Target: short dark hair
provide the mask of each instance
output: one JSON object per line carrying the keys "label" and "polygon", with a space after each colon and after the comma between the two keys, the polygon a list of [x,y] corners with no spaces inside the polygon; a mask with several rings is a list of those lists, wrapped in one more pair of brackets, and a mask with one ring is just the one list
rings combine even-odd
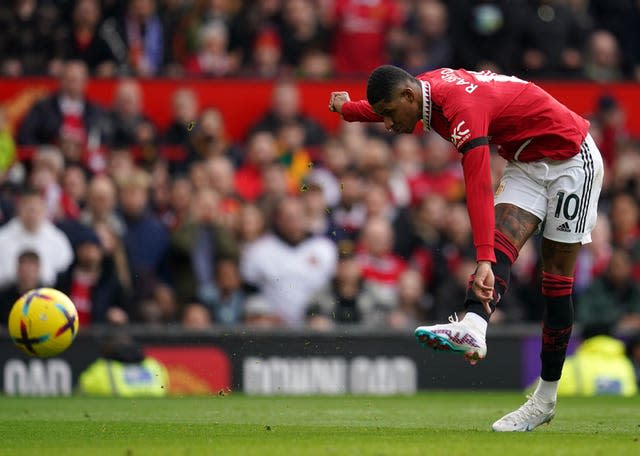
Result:
{"label": "short dark hair", "polygon": [[37,252],[33,250],[24,250],[19,254],[18,258],[18,262],[20,263],[24,261],[30,261],[39,262],[40,258]]}
{"label": "short dark hair", "polygon": [[411,81],[416,78],[402,69],[391,65],[384,65],[377,68],[370,74],[367,85],[367,100],[371,106],[382,100],[390,102],[393,89],[401,83]]}

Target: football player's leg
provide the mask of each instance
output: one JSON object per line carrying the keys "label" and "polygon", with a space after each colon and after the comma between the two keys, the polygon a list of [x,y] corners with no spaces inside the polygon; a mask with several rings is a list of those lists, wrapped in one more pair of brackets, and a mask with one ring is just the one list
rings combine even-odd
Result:
{"label": "football player's leg", "polygon": [[[533,214],[513,204],[507,203],[500,203],[495,206],[496,227],[494,243],[496,262],[492,267],[495,278],[494,288],[495,292],[495,298],[490,304],[492,312],[499,300],[507,292],[510,281],[510,268],[517,258],[520,250],[525,243],[537,230],[541,220]],[[465,301],[465,307],[467,311],[478,315],[488,322],[490,316],[485,307],[469,286],[467,290]]]}
{"label": "football player's leg", "polygon": [[[423,346],[446,351],[461,352],[472,365],[486,356],[486,331],[490,315],[469,285],[465,301],[466,315],[460,322],[454,319],[447,324],[428,326],[422,326],[416,329],[416,335],[419,341]],[[531,235],[536,232],[540,221],[536,216],[512,204],[505,203],[496,205],[496,217],[495,248],[496,262],[492,267],[495,278],[495,298],[490,305],[494,309],[501,296],[507,291],[510,279],[510,269],[517,257],[520,249]]]}
{"label": "football player's leg", "polygon": [[570,244],[554,241],[545,237],[542,241],[542,261],[543,265],[542,294],[544,306],[542,347],[540,356],[542,362],[541,379],[545,382],[540,382],[539,388],[548,383],[549,394],[545,395],[549,402],[556,400],[557,383],[560,378],[573,325],[573,312],[572,295],[574,268],[581,244],[577,243]]}
{"label": "football player's leg", "polygon": [[599,152],[589,135],[582,145],[580,153],[568,161],[551,164],[549,168],[548,205],[542,244],[542,258],[543,266],[542,293],[544,308],[541,358],[542,362],[541,380],[536,391],[546,401],[555,402],[558,383],[560,378],[573,325],[573,307],[571,299],[575,264],[581,245],[591,241],[591,234],[597,219],[597,207],[603,175],[603,165]]}

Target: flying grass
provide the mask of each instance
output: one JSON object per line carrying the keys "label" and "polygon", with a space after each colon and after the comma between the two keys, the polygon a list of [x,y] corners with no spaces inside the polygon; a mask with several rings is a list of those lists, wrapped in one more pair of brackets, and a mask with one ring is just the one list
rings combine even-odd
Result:
{"label": "flying grass", "polygon": [[503,434],[490,432],[491,422],[523,403],[522,394],[483,392],[444,392],[405,397],[249,397],[240,395],[188,398],[148,399],[28,398],[0,397],[0,455],[258,455],[262,456],[277,455],[467,455],[500,454],[553,455],[640,454],[640,398],[629,399],[608,397],[585,399],[561,399],[554,422],[531,433]]}

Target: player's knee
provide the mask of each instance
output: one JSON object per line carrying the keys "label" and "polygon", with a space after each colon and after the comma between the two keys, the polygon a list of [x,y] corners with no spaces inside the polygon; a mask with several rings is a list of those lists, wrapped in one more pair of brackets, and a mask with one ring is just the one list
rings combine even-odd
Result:
{"label": "player's knee", "polygon": [[561,276],[570,277],[574,276],[574,271],[577,258],[581,245],[579,244],[570,244],[553,241],[543,237],[542,246],[542,255],[543,271],[547,273]]}

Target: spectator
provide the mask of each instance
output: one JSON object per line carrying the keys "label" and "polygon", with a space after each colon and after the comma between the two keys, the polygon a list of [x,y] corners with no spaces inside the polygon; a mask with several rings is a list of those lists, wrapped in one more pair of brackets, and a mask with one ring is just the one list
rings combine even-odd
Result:
{"label": "spectator", "polygon": [[633,140],[628,140],[621,143],[616,149],[616,158],[610,173],[607,189],[611,194],[616,194],[622,192],[626,192],[633,196],[638,200],[640,196],[640,142]]}
{"label": "spectator", "polygon": [[99,223],[103,223],[114,233],[118,236],[122,236],[125,232],[125,225],[121,216],[116,212],[117,198],[117,190],[114,183],[108,176],[103,175],[94,177],[89,184],[87,195],[87,203],[81,215],[80,220],[87,225],[95,227]]}
{"label": "spectator", "polygon": [[[464,301],[470,278],[475,271],[476,265],[474,256],[460,258],[458,266],[451,274],[447,280],[439,284],[434,295],[434,305],[427,314],[427,321],[439,321],[447,318],[450,314],[463,312],[463,307],[459,304]],[[457,318],[463,318],[460,313]]]}
{"label": "spectator", "polygon": [[471,238],[471,227],[466,208],[462,203],[450,204],[444,219],[443,236],[439,249],[448,270],[449,274],[454,274],[462,259],[473,256],[474,249]]}
{"label": "spectator", "polygon": [[379,217],[368,219],[362,230],[359,241],[357,260],[362,269],[363,280],[372,287],[386,303],[389,311],[393,309],[397,303],[398,293],[398,285],[400,277],[407,267],[406,263],[392,251],[394,240],[391,224],[384,218]]}
{"label": "spectator", "polygon": [[193,186],[187,177],[176,177],[170,184],[169,209],[163,214],[162,219],[171,232],[177,229],[187,222],[191,204],[191,199],[193,195]]}
{"label": "spectator", "polygon": [[332,223],[336,228],[337,240],[348,239],[355,241],[366,220],[366,208],[363,203],[364,191],[364,182],[359,172],[355,168],[350,168],[343,173],[340,184],[341,192],[341,197],[338,205],[334,207],[330,214]]}
{"label": "spectator", "polygon": [[294,67],[300,66],[306,53],[311,48],[320,51],[328,52],[329,35],[328,31],[323,25],[320,20],[317,5],[311,0],[284,0],[282,10],[282,21],[280,34],[283,38],[283,60],[284,64]]}
{"label": "spectator", "polygon": [[639,222],[640,210],[637,203],[632,196],[625,193],[621,193],[614,196],[611,202],[610,213],[609,215],[612,229],[612,242],[613,246],[621,248],[625,250],[631,254],[633,266],[633,276],[635,280],[640,280],[640,229]]}
{"label": "spectator", "polygon": [[234,165],[238,166],[241,160],[241,155],[238,149],[229,139],[225,130],[224,119],[220,111],[214,108],[206,108],[201,113],[190,135],[190,140],[188,144],[188,155],[185,162],[174,166],[173,172],[184,172],[192,163],[202,160],[206,160],[212,157],[224,156],[230,159]]}
{"label": "spectator", "polygon": [[389,311],[389,302],[381,297],[371,286],[363,280],[361,268],[354,254],[353,247],[350,242],[345,242],[340,249],[340,258],[338,262],[335,276],[332,281],[319,290],[310,300],[307,309],[307,323],[311,328],[320,330],[331,329],[337,324],[356,324],[368,327],[384,326],[386,317]]}
{"label": "spectator", "polygon": [[319,80],[328,79],[333,73],[333,66],[331,56],[329,53],[321,49],[310,47],[305,50],[301,57],[299,65],[296,72],[296,76],[308,80]]}
{"label": "spectator", "polygon": [[210,312],[205,306],[197,303],[191,303],[186,306],[182,312],[181,324],[183,328],[190,330],[202,330],[210,328],[212,325],[212,320]]}
{"label": "spectator", "polygon": [[172,105],[171,103],[172,117],[171,122],[164,135],[163,142],[170,145],[181,145],[186,146],[192,133],[191,132],[195,126],[199,111],[199,104],[197,95],[192,89],[184,88],[178,88],[172,95]]}
{"label": "spectator", "polygon": [[279,148],[278,161],[282,164],[286,166],[287,178],[290,189],[299,188],[302,181],[310,172],[310,165],[312,161],[312,153],[310,149],[304,145],[305,137],[305,132],[304,127],[300,122],[293,121],[282,124],[276,133],[276,138]]}
{"label": "spectator", "polygon": [[100,33],[109,44],[113,53],[118,59],[119,73],[144,77],[148,77],[158,75],[164,62],[164,34],[163,25],[156,11],[156,0],[128,0],[126,11],[122,16],[108,18],[103,24]]}
{"label": "spectator", "polygon": [[[171,22],[173,25],[173,32],[169,43],[170,53],[174,60],[178,62],[183,63],[187,61],[189,56],[195,53],[198,47],[199,41],[199,36],[203,28],[212,23],[219,23],[225,26],[226,30],[230,27],[236,12],[237,7],[235,3],[227,0],[197,0],[193,2],[185,2],[184,11],[177,17],[167,17],[164,23]],[[240,56],[238,53],[235,60],[239,63],[238,59]],[[165,15],[167,9],[165,4]],[[228,29],[226,34],[229,34]]]}
{"label": "spectator", "polygon": [[252,48],[256,42],[259,34],[264,31],[276,30],[281,22],[281,8],[282,4],[281,0],[258,0],[250,2],[242,2],[242,6],[239,12],[232,20],[232,36],[231,45],[232,51],[242,56],[242,60],[246,64],[250,61],[250,57],[252,53]]}
{"label": "spectator", "polygon": [[611,82],[621,80],[623,75],[621,67],[621,61],[619,44],[615,36],[607,30],[595,30],[588,39],[587,49],[584,67],[584,77],[590,80],[601,82]]}
{"label": "spectator", "polygon": [[307,185],[301,189],[302,193],[302,199],[305,204],[306,212],[306,217],[308,221],[310,232],[316,235],[330,237],[335,230],[330,221],[328,214],[329,210],[321,187],[315,184]]}
{"label": "spectator", "polygon": [[270,133],[266,131],[257,131],[248,138],[246,146],[245,159],[242,165],[237,171],[235,175],[235,187],[238,193],[245,201],[254,202],[263,193],[263,171],[276,160],[277,154],[276,144],[274,136]]}
{"label": "spectator", "polygon": [[208,187],[216,191],[222,199],[222,208],[225,210],[236,209],[239,204],[238,202],[239,198],[236,192],[235,187],[234,175],[235,171],[231,160],[225,156],[212,156],[204,163],[206,175],[208,182]]}
{"label": "spectator", "polygon": [[136,284],[134,298],[137,302],[155,295],[156,290],[162,281],[167,280],[167,274],[166,255],[169,239],[167,230],[160,220],[148,210],[150,179],[149,174],[137,168],[131,175],[127,176],[119,182],[119,200],[125,225],[125,232],[123,236],[123,241],[129,262],[129,269]]}
{"label": "spectator", "polygon": [[523,12],[521,37],[522,57],[522,70],[531,78],[542,77],[553,78],[574,77],[578,76],[582,63],[581,49],[587,31],[581,29],[575,16],[568,6],[558,2],[547,0],[536,0],[523,7]]}
{"label": "spectator", "polygon": [[265,213],[270,213],[278,202],[283,198],[292,193],[287,176],[287,169],[280,163],[273,163],[263,168],[261,178],[263,184],[261,194],[257,201],[258,204]]}
{"label": "spectator", "polygon": [[637,394],[637,384],[632,362],[625,354],[625,346],[623,342],[605,334],[599,334],[593,336],[589,335],[580,345],[572,356],[568,357],[563,368],[563,375],[559,382],[558,396],[571,396],[586,397],[602,395],[631,397]]}
{"label": "spectator", "polygon": [[632,75],[633,67],[638,64],[639,50],[637,42],[638,38],[638,30],[637,26],[639,17],[639,8],[636,2],[624,0],[589,0],[588,5],[589,11],[595,23],[595,27],[606,30],[614,35],[617,42],[620,43],[620,60],[622,68],[625,74]]}
{"label": "spectator", "polygon": [[131,284],[132,280],[127,256],[123,242],[123,236],[126,230],[126,225],[121,215],[116,211],[117,197],[117,190],[112,180],[106,175],[94,176],[89,185],[87,192],[87,203],[79,219],[81,223],[95,230],[101,242],[106,257],[111,259],[121,284],[129,293],[132,289]]}
{"label": "spectator", "polygon": [[592,242],[584,246],[579,253],[576,268],[574,287],[574,294],[579,297],[593,281],[604,273],[609,263],[612,252],[611,224],[609,219],[606,214],[600,213],[595,227],[591,234]]}
{"label": "spectator", "polygon": [[485,1],[467,0],[457,0],[450,3],[450,22],[452,26],[451,35],[454,46],[454,67],[460,67],[472,70],[482,70],[487,69],[495,72],[508,73],[512,71],[516,57],[519,53],[517,36],[522,27],[520,17],[521,7],[504,0],[489,0]]}
{"label": "spectator", "polygon": [[302,126],[305,134],[304,139],[304,144],[308,146],[321,145],[325,138],[325,132],[319,124],[301,111],[300,106],[300,94],[298,86],[291,82],[285,81],[279,81],[274,85],[270,107],[266,114],[253,125],[250,129],[250,136],[254,133],[260,131],[265,131],[276,132],[285,124],[294,123]]}
{"label": "spectator", "polygon": [[228,36],[229,32],[226,24],[221,21],[212,21],[201,26],[198,32],[198,44],[195,52],[187,61],[185,65],[185,69],[188,75],[203,77],[221,77],[228,76],[237,72],[239,65],[236,55],[229,52],[228,47],[229,38]]}
{"label": "spectator", "polygon": [[306,307],[312,295],[329,282],[335,270],[337,255],[336,248],[329,240],[319,237],[308,237],[308,229],[304,215],[304,206],[298,198],[286,197],[275,207],[271,221],[273,230],[245,248],[240,265],[241,274],[245,281],[259,290],[282,323],[292,326],[300,325],[304,319]]}
{"label": "spectator", "polygon": [[282,321],[277,311],[277,309],[260,294],[255,294],[248,297],[245,302],[244,324],[250,327],[265,328],[276,328],[282,326]]}
{"label": "spectator", "polygon": [[126,332],[118,332],[108,336],[101,349],[101,357],[91,364],[81,373],[78,381],[80,393],[87,396],[102,397],[162,397],[168,395],[169,375],[166,368],[155,359],[144,355],[142,348]]}
{"label": "spectator", "polygon": [[32,250],[24,250],[18,256],[16,270],[16,279],[12,282],[0,290],[0,327],[7,326],[9,314],[13,305],[22,295],[31,290],[41,286],[40,258],[36,252]]}
{"label": "spectator", "polygon": [[617,149],[629,135],[626,129],[626,114],[618,102],[617,99],[610,95],[603,95],[598,100],[597,107],[593,121],[596,125],[599,131],[598,140],[598,147],[603,157],[603,161],[610,170],[617,158]]}
{"label": "spectator", "polygon": [[320,166],[314,166],[311,172],[307,177],[307,182],[319,185],[322,188],[328,207],[334,207],[339,203],[341,196],[341,186],[339,180],[349,165],[349,158],[342,143],[337,138],[329,137],[322,147],[322,156]]}
{"label": "spectator", "polygon": [[171,323],[175,323],[179,314],[179,306],[173,288],[164,283],[156,283],[154,287],[150,290],[150,294],[141,299],[137,306],[137,313],[142,322],[148,324],[162,326]]}
{"label": "spectator", "polygon": [[403,23],[403,18],[400,7],[392,0],[374,0],[366,2],[355,0],[345,0],[334,3],[333,19],[334,23],[333,52],[336,72],[340,75],[360,75],[367,74],[376,67],[388,61],[388,47],[391,43],[391,39],[399,30]]}
{"label": "spectator", "polygon": [[180,53],[180,49],[174,45],[185,35],[181,25],[188,16],[192,2],[187,2],[183,0],[163,0],[161,4],[160,15],[163,26],[164,38],[164,52],[165,62],[163,74],[168,77],[175,78],[183,76],[182,65],[186,52]]}
{"label": "spectator", "polygon": [[75,262],[67,270],[58,276],[55,287],[69,296],[74,303],[78,311],[79,322],[82,327],[92,324],[108,323],[113,324],[124,324],[129,322],[128,307],[128,298],[115,272],[113,262],[105,255],[98,236],[91,228],[81,227],[74,237]]}
{"label": "spectator", "polygon": [[62,193],[69,201],[69,206],[79,209],[69,214],[70,217],[77,219],[80,215],[80,210],[85,206],[87,194],[87,176],[85,171],[82,167],[72,164],[66,167],[63,174],[61,186],[62,188]]}
{"label": "spectator", "polygon": [[39,147],[34,156],[32,162],[32,169],[29,179],[30,185],[35,189],[41,192],[45,201],[47,214],[47,218],[55,222],[66,218],[70,219],[74,219],[78,218],[80,211],[79,206],[69,194],[64,191],[61,185],[62,176],[65,170],[63,157],[57,148],[49,146]]}
{"label": "spectator", "polygon": [[245,69],[245,76],[257,77],[267,79],[273,79],[283,75],[282,60],[282,44],[281,39],[274,27],[268,27],[258,33],[251,50],[250,60]]}
{"label": "spectator", "polygon": [[72,137],[78,140],[82,145],[87,145],[87,139],[91,136],[93,143],[101,144],[106,140],[106,118],[101,108],[86,99],[86,87],[88,79],[88,71],[86,65],[79,61],[70,61],[65,64],[60,77],[58,90],[53,94],[36,103],[29,111],[21,124],[18,134],[18,144],[25,145],[54,144],[66,137]]}
{"label": "spectator", "polygon": [[607,270],[603,276],[595,279],[587,289],[580,297],[577,308],[577,319],[587,331],[596,328],[608,328],[615,333],[620,333],[640,330],[640,286],[632,279],[632,264],[628,253],[618,248],[613,250]]}
{"label": "spectator", "polygon": [[215,273],[214,268],[217,260],[223,258],[235,258],[239,255],[237,245],[231,233],[219,224],[219,212],[220,198],[218,194],[209,189],[198,190],[191,202],[191,215],[187,221],[171,233],[170,244],[168,255],[171,266],[173,280],[179,305],[184,305],[189,302],[198,302],[212,310],[219,293],[215,281]]}
{"label": "spectator", "polygon": [[110,114],[112,131],[111,136],[111,142],[114,147],[126,147],[137,146],[142,149],[146,147],[153,147],[156,142],[156,129],[151,120],[146,117],[143,112],[143,96],[141,86],[137,81],[131,79],[122,81],[117,85]]}
{"label": "spectator", "polygon": [[5,2],[0,9],[0,27],[3,31],[0,37],[0,62],[2,75],[12,77],[31,75],[57,75],[60,69],[60,60],[64,37],[60,25],[60,11],[54,2],[39,2],[35,0],[16,0],[11,2]]}
{"label": "spectator", "polygon": [[216,262],[215,269],[215,281],[218,292],[213,304],[212,313],[216,322],[226,326],[241,324],[244,316],[244,308],[246,297],[244,290],[242,288],[242,281],[237,260],[229,258],[221,258]]}
{"label": "spectator", "polygon": [[77,0],[74,7],[71,26],[65,41],[65,58],[84,61],[90,72],[97,77],[114,77],[117,70],[117,59],[112,49],[99,31],[99,27],[101,19],[101,6],[99,0]]}
{"label": "spectator", "polygon": [[384,186],[375,183],[367,185],[365,192],[364,202],[367,214],[367,219],[378,218],[383,218],[391,224],[393,231],[394,239],[405,235],[411,231],[411,223],[408,211],[404,208],[394,205],[388,192]]}
{"label": "spectator", "polygon": [[266,224],[264,214],[255,204],[245,204],[240,208],[239,221],[235,234],[243,251],[246,246],[250,245],[264,234]]}
{"label": "spectator", "polygon": [[16,266],[19,255],[25,250],[34,250],[40,259],[42,284],[48,286],[53,285],[57,274],[67,269],[73,259],[73,252],[69,241],[63,232],[46,219],[46,210],[43,198],[37,191],[27,190],[19,197],[17,215],[0,229],[0,243],[3,247],[3,253],[0,259],[0,288],[16,280]]}
{"label": "spectator", "polygon": [[410,34],[404,49],[402,49],[400,66],[413,74],[417,74],[438,68],[451,66],[453,55],[453,48],[449,33],[449,23],[447,7],[439,0],[417,2],[415,14],[409,17]]}
{"label": "spectator", "polygon": [[107,158],[106,169],[106,174],[116,183],[131,176],[135,170],[136,166],[131,151],[127,148],[112,148]]}
{"label": "spectator", "polygon": [[408,180],[408,183],[411,195],[411,200],[414,204],[423,198],[426,194],[436,193],[440,194],[450,201],[459,200],[463,194],[463,179],[459,167],[454,166],[452,159],[455,157],[455,150],[449,142],[445,141],[436,135],[429,135],[422,150],[424,167],[420,173],[415,175]]}
{"label": "spectator", "polygon": [[396,308],[392,310],[387,319],[388,325],[394,328],[409,330],[425,320],[427,313],[434,304],[432,296],[425,292],[424,281],[422,275],[414,269],[407,269],[401,274],[398,284],[398,302]]}
{"label": "spectator", "polygon": [[[438,249],[442,239],[448,207],[446,200],[441,195],[433,193],[426,196],[413,207],[410,214],[411,226],[411,230],[407,233],[396,240],[394,249],[402,258],[411,258],[414,262],[416,256],[424,256],[425,260],[420,262],[424,266],[429,265],[427,269],[431,272],[431,262],[432,252]],[[424,275],[426,281],[431,284],[430,272]],[[420,270],[425,270],[423,266]]]}

